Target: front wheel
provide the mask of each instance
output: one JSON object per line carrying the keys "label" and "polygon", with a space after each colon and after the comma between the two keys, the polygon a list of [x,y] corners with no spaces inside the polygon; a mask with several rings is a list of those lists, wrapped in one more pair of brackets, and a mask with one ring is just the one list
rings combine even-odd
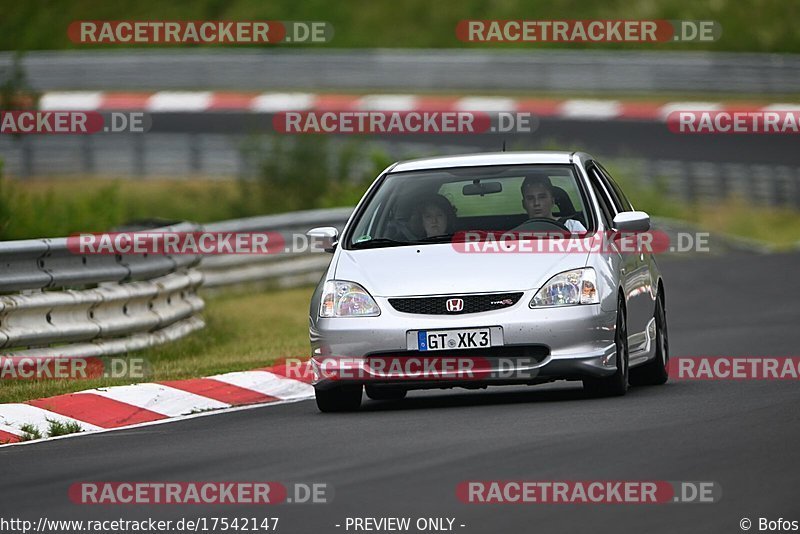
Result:
{"label": "front wheel", "polygon": [[669,353],[667,327],[666,316],[661,294],[656,302],[655,318],[656,328],[656,332],[654,341],[655,345],[655,357],[651,360],[644,364],[631,370],[630,376],[631,384],[636,386],[651,385],[661,385],[667,382],[669,377]]}
{"label": "front wheel", "polygon": [[315,387],[315,395],[318,408],[321,412],[338,412],[355,411],[360,407],[362,395],[362,385],[345,385],[322,389]]}
{"label": "front wheel", "polygon": [[626,317],[624,303],[621,298],[618,304],[617,318],[615,332],[616,363],[617,368],[614,374],[610,377],[598,378],[587,378],[583,380],[583,385],[584,389],[589,395],[598,397],[615,396],[621,396],[626,394],[628,388],[629,370],[628,366],[629,361]]}

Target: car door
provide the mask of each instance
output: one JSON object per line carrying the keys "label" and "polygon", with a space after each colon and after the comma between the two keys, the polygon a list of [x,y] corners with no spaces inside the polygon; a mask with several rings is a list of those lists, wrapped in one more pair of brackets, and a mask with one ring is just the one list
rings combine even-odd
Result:
{"label": "car door", "polygon": [[[630,252],[622,251],[622,268],[621,279],[627,305],[627,313],[629,348],[631,354],[645,349],[647,342],[645,331],[647,323],[647,287],[649,283],[649,270],[638,252]],[[609,209],[611,219],[621,212],[626,211],[632,211],[630,204],[623,202],[612,186],[610,181],[595,162],[589,162],[586,169],[597,195],[603,198]]]}
{"label": "car door", "polygon": [[627,295],[628,277],[627,273],[630,271],[630,259],[628,255],[622,254],[614,240],[606,238],[612,232],[613,222],[613,218],[616,214],[616,210],[596,172],[592,170],[590,161],[586,166],[586,170],[590,186],[598,202],[600,209],[597,218],[603,222],[604,241],[607,245],[602,252],[603,256],[609,260],[608,265],[613,269],[615,277],[619,275],[620,283],[624,291]]}

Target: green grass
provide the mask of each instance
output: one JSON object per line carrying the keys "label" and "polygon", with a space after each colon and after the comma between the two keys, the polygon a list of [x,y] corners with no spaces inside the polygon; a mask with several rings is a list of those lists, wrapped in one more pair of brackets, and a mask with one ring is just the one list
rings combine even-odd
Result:
{"label": "green grass", "polygon": [[[200,177],[176,179],[105,177],[88,178],[63,176],[56,178],[3,178],[0,159],[0,240],[64,236],[79,232],[96,232],[105,231],[128,222],[146,219],[186,220],[200,223],[281,212],[354,205],[377,175],[393,161],[382,150],[357,140],[335,145],[324,137],[308,136],[291,140],[279,137],[252,138],[246,148],[261,163],[254,179],[211,179]],[[263,154],[268,147],[269,158]]]}
{"label": "green grass", "polygon": [[[74,20],[304,20],[329,21],[334,27],[335,36],[331,44],[317,47],[423,47],[448,48],[469,46],[457,40],[454,29],[460,19],[690,19],[717,20],[723,27],[722,39],[712,43],[665,43],[647,44],[619,43],[565,45],[571,48],[616,49],[756,51],[763,52],[800,52],[800,33],[796,29],[796,22],[800,16],[800,4],[793,0],[669,0],[651,1],[607,0],[603,2],[583,0],[464,0],[457,2],[432,2],[428,0],[399,0],[392,2],[369,0],[352,0],[345,2],[278,0],[267,2],[260,0],[204,0],[169,2],[150,0],[120,0],[116,2],[37,0],[22,2],[3,0],[0,4],[0,49],[11,50],[94,48],[71,43],[67,37],[67,27]],[[483,48],[518,47],[524,51],[566,46],[559,43],[533,43],[521,45],[477,44],[472,46]]]}
{"label": "green grass", "polygon": [[66,236],[74,233],[104,231],[131,221],[144,220],[187,220],[201,223],[296,210],[312,201],[316,204],[307,207],[334,207],[355,205],[367,186],[362,184],[356,186],[334,182],[324,194],[311,199],[291,199],[278,187],[268,187],[259,182],[243,183],[234,179],[222,180],[195,178],[189,180],[157,179],[138,180],[129,178],[63,178],[0,179],[0,241],[8,240]]}
{"label": "green grass", "polygon": [[[146,359],[152,372],[147,381],[175,380],[264,367],[284,358],[307,358],[310,353],[308,334],[308,305],[312,288],[298,288],[289,290],[234,293],[206,298],[206,328],[174,343],[138,352],[134,355]],[[88,380],[43,380],[35,381],[19,380],[0,382],[0,403],[18,402],[94,388],[128,384],[137,381],[126,379],[92,379]]]}
{"label": "green grass", "polygon": [[20,426],[21,431],[22,430],[23,434],[21,437],[21,441],[29,441],[39,439],[43,437],[40,430],[32,424],[27,423]]}
{"label": "green grass", "polygon": [[[101,178],[0,180],[0,240],[63,236],[82,231],[102,231],[135,219],[161,218],[206,222],[266,213],[283,211],[280,204],[269,201],[266,197],[287,198],[278,194],[283,184],[252,183],[245,186],[235,180],[193,179],[189,180],[157,179],[140,180]],[[800,241],[800,212],[790,209],[751,205],[742,199],[732,198],[715,203],[687,204],[669,196],[665,184],[647,186],[609,165],[610,170],[636,206],[654,216],[670,217],[696,223],[707,230],[756,239],[782,247],[788,247]],[[354,206],[366,186],[334,182],[315,207]]]}
{"label": "green grass", "polygon": [[152,179],[139,181],[131,179],[98,179],[72,178],[11,180],[0,180],[0,240],[5,240],[63,236],[82,231],[103,231],[132,220],[159,218],[204,222],[233,218],[242,214],[237,205],[239,194],[237,181],[221,181],[197,179],[189,181]]}
{"label": "green grass", "polygon": [[[54,437],[83,432],[83,430],[79,423],[74,421],[65,423],[47,418],[48,427],[44,434],[40,429],[30,423],[26,423],[20,426],[22,433],[19,441],[30,441],[44,438],[45,437]],[[0,444],[5,444],[10,442],[8,440],[0,442]]]}
{"label": "green grass", "polygon": [[800,211],[788,208],[757,205],[750,203],[739,197],[731,197],[717,202],[689,203],[679,201],[669,196],[664,181],[656,179],[656,185],[647,187],[633,178],[609,168],[637,210],[646,212],[652,216],[677,219],[693,223],[703,230],[712,233],[719,233],[752,239],[771,245],[778,250],[788,250],[797,247],[800,242]]}
{"label": "green grass", "polygon": [[53,437],[82,432],[83,430],[79,423],[74,421],[65,423],[55,420],[47,419],[48,424],[47,437]]}

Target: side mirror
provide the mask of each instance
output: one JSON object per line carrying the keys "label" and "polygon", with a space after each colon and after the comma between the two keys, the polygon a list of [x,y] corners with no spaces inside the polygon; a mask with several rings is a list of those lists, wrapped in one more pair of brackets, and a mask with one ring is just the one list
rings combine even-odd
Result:
{"label": "side mirror", "polygon": [[650,218],[647,213],[640,211],[633,211],[629,212],[621,212],[616,215],[613,220],[614,228],[620,231],[627,232],[644,232],[650,230]]}
{"label": "side mirror", "polygon": [[338,242],[338,229],[334,227],[317,227],[306,232],[306,236],[310,239],[312,248],[320,245],[325,252],[333,253]]}

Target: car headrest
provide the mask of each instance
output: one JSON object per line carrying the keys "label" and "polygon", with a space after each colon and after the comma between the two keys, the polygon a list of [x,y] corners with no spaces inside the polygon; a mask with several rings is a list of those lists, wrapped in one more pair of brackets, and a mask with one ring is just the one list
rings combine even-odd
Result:
{"label": "car headrest", "polygon": [[554,201],[555,205],[558,207],[559,211],[558,215],[562,217],[572,215],[575,213],[575,208],[569,196],[565,190],[559,187],[555,186],[553,187]]}

